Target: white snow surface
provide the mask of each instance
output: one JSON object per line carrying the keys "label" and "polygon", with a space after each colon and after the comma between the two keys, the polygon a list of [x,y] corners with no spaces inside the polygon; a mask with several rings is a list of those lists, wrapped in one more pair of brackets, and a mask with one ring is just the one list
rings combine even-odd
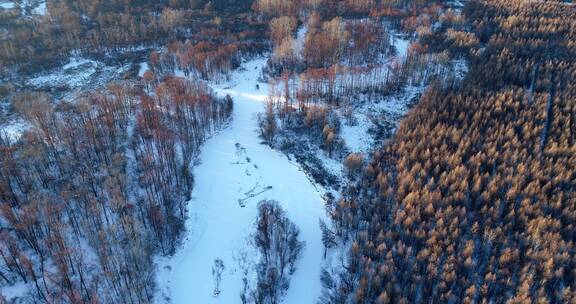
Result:
{"label": "white snow surface", "polygon": [[47,9],[46,2],[41,2],[38,6],[33,9],[33,14],[40,15],[42,16],[47,14]]}
{"label": "white snow surface", "polygon": [[143,77],[145,73],[149,70],[149,67],[147,62],[142,62],[141,64],[140,62],[139,68],[138,77]]}
{"label": "white snow surface", "polygon": [[417,94],[421,94],[425,88],[424,86],[407,86],[404,90],[396,94],[385,97],[378,102],[369,102],[359,103],[353,109],[353,117],[354,123],[349,123],[342,112],[346,109],[338,109],[342,122],[340,134],[344,140],[350,152],[357,152],[368,153],[378,147],[375,143],[373,135],[368,132],[372,127],[375,127],[375,121],[381,119],[383,114],[392,121],[398,122],[408,111],[408,104]]}
{"label": "white snow surface", "polygon": [[22,281],[19,281],[13,285],[9,286],[6,286],[2,287],[0,294],[5,297],[7,301],[13,301],[24,297],[31,289],[31,285],[27,284]]}
{"label": "white snow surface", "polygon": [[3,125],[0,125],[0,134],[10,141],[12,142],[16,142],[29,127],[30,129],[30,124],[27,122],[21,119],[17,119],[17,120],[12,121]]}
{"label": "white snow surface", "polygon": [[26,85],[30,86],[35,90],[45,90],[55,92],[59,94],[58,99],[62,99],[71,100],[78,92],[103,86],[111,81],[115,79],[120,79],[125,72],[129,69],[130,64],[116,65],[109,65],[103,62],[89,59],[78,56],[72,56],[67,63],[53,69],[35,75],[25,80]]}
{"label": "white snow surface", "polygon": [[355,114],[354,117],[357,123],[353,124],[343,124],[341,130],[341,135],[351,152],[364,152],[369,150],[373,142],[372,136],[367,133],[371,125],[371,121],[365,117],[367,116],[360,114]]}
{"label": "white snow surface", "polygon": [[294,49],[294,53],[302,57],[302,53],[304,48],[305,43],[305,39],[307,31],[307,27],[308,26],[304,25],[298,29],[295,41]]}
{"label": "white snow surface", "polygon": [[92,60],[81,58],[71,58],[69,62],[61,67],[61,68],[44,75],[39,76],[27,81],[28,85],[37,87],[52,86],[61,86],[65,85],[71,88],[79,87],[88,82],[97,71],[98,66],[98,62]]}
{"label": "white snow surface", "polygon": [[393,35],[393,45],[395,46],[397,53],[397,57],[401,59],[407,58],[406,57],[408,52],[408,48],[410,44],[410,39],[400,35]]}
{"label": "white snow surface", "polygon": [[82,58],[71,58],[69,62],[62,67],[64,71],[65,70],[68,70],[73,69],[85,64],[95,65],[96,63],[93,61],[88,59]]}
{"label": "white snow surface", "polygon": [[0,4],[0,8],[5,9],[13,9],[15,7],[15,3],[11,1],[1,1]]}
{"label": "white snow surface", "polygon": [[468,72],[469,69],[467,61],[463,59],[457,59],[459,60],[454,60],[452,61],[453,65],[453,70],[456,78],[462,80]]}
{"label": "white snow surface", "polygon": [[[159,289],[155,303],[187,304],[192,303],[239,303],[242,286],[243,269],[238,258],[244,255],[249,263],[257,262],[258,254],[250,243],[251,235],[256,229],[254,223],[257,216],[257,203],[265,198],[279,201],[289,217],[301,230],[300,239],[307,242],[302,257],[297,263],[297,269],[290,281],[290,286],[283,303],[311,304],[316,302],[322,292],[319,277],[323,259],[323,250],[318,222],[320,218],[326,219],[322,190],[315,186],[297,164],[291,161],[283,154],[261,143],[255,116],[264,110],[263,102],[268,94],[267,85],[260,83],[260,90],[256,90],[257,79],[266,59],[258,59],[244,63],[244,68],[234,73],[231,82],[211,86],[221,96],[228,94],[234,99],[234,113],[231,125],[204,143],[200,156],[200,164],[194,170],[196,181],[191,200],[187,207],[189,217],[185,225],[186,233],[182,244],[173,257],[158,259],[158,270],[157,281]],[[225,266],[220,287],[222,291],[218,297],[213,296],[214,282],[211,269],[216,258],[222,259]],[[247,278],[253,281],[253,270]],[[240,201],[246,206],[241,208]]]}
{"label": "white snow surface", "polygon": [[20,2],[12,1],[0,0],[0,9],[4,9],[9,10],[19,8],[22,16],[27,16],[26,10],[29,8],[32,15],[37,15],[41,16],[46,15],[47,11],[46,2],[39,0],[21,0]]}

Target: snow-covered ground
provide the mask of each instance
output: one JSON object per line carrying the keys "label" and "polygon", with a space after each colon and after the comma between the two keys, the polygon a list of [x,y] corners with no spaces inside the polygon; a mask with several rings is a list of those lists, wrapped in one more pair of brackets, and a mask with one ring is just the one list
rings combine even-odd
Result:
{"label": "snow-covered ground", "polygon": [[[230,83],[214,85],[215,91],[221,95],[230,94],[234,101],[234,115],[230,126],[206,142],[202,149],[200,163],[194,170],[197,179],[188,208],[185,239],[174,257],[159,259],[157,282],[160,288],[156,298],[157,303],[187,304],[192,303],[239,303],[242,286],[243,269],[257,261],[257,255],[250,243],[250,236],[255,230],[254,224],[257,214],[257,203],[265,198],[279,201],[286,211],[288,216],[301,230],[300,238],[307,243],[302,257],[298,262],[284,303],[316,303],[321,291],[319,276],[323,260],[323,251],[318,220],[325,217],[324,204],[321,191],[311,182],[297,164],[290,160],[283,154],[261,143],[255,116],[264,110],[262,102],[268,94],[267,85],[260,83],[260,90],[255,89],[261,67],[266,63],[264,58],[245,63],[242,69],[235,72]],[[223,259],[225,270],[222,276],[221,293],[217,298],[213,296],[214,282],[211,268],[216,258]]]}
{"label": "snow-covered ground", "polygon": [[23,282],[24,281],[20,281],[15,284],[11,286],[3,287],[2,288],[1,293],[4,298],[9,301],[13,301],[16,299],[22,298],[28,293],[32,290],[30,285]]}
{"label": "snow-covered ground", "polygon": [[404,36],[396,34],[395,34],[391,36],[392,38],[392,43],[394,46],[396,50],[396,56],[401,59],[403,59],[407,56],[410,43],[410,39]]}
{"label": "snow-covered ground", "polygon": [[[188,205],[188,218],[183,242],[174,256],[157,258],[157,278],[158,290],[155,300],[157,304],[220,303],[239,303],[242,287],[243,270],[257,262],[258,255],[250,243],[250,235],[255,231],[256,207],[259,200],[274,199],[280,202],[289,217],[301,230],[301,239],[307,243],[303,255],[297,264],[297,271],[292,277],[284,303],[316,303],[321,292],[319,275],[322,266],[332,264],[323,260],[323,248],[318,221],[321,217],[327,221],[322,196],[325,190],[312,183],[296,162],[263,144],[259,136],[256,115],[264,110],[263,104],[269,93],[267,84],[259,83],[260,89],[255,88],[261,69],[266,63],[266,59],[262,58],[244,63],[242,68],[232,74],[231,81],[212,85],[213,89],[220,95],[230,94],[234,101],[234,114],[230,126],[208,140],[203,147],[200,156],[200,164],[193,169],[196,179],[192,198]],[[352,111],[357,124],[342,124],[341,135],[345,140],[350,152],[369,152],[377,144],[374,136],[368,132],[382,121],[382,117],[390,117],[394,125],[408,110],[408,102],[423,91],[424,87],[408,87],[396,96],[390,96],[378,102],[360,103]],[[27,84],[38,89],[62,87],[73,92],[88,83],[98,82],[102,79],[114,78],[127,70],[129,66],[115,67],[107,66],[101,62],[77,57],[57,69],[28,80]],[[0,132],[5,132],[10,140],[16,140],[29,125],[23,121],[19,120],[0,126]],[[225,267],[220,287],[222,291],[218,297],[213,297],[214,283],[212,267],[216,258],[223,260]],[[391,39],[397,51],[396,57],[401,60],[405,59],[410,40],[394,34]],[[320,153],[319,157],[325,167],[336,174],[342,171],[342,164]],[[296,41],[297,50],[301,49],[306,30],[303,26],[298,33]],[[142,77],[149,67],[145,62],[139,66],[138,76]],[[465,62],[454,65],[457,71],[466,70]],[[176,71],[176,76],[185,76],[181,71]],[[16,294],[21,288],[16,287],[12,293]]]}
{"label": "snow-covered ground", "polygon": [[149,70],[149,67],[147,62],[142,62],[139,66],[138,78],[139,77],[143,77],[145,73]]}
{"label": "snow-covered ground", "polygon": [[114,78],[119,74],[127,70],[127,67],[108,66],[101,62],[83,58],[77,58],[73,57],[64,65],[58,68],[51,70],[46,73],[27,80],[26,84],[31,87],[40,90],[53,88],[65,90],[72,90],[85,87],[88,84],[92,84],[96,82],[102,83]]}
{"label": "snow-covered ground", "polygon": [[0,8],[5,9],[13,9],[15,7],[15,3],[11,1],[1,1],[0,4]]}
{"label": "snow-covered ground", "polygon": [[[374,129],[385,120],[396,125],[409,109],[409,105],[412,99],[424,91],[425,86],[407,86],[403,91],[389,96],[383,97],[379,102],[369,102],[359,103],[353,108],[352,113],[353,119],[350,121],[342,116],[341,134],[350,152],[360,152],[367,153],[378,147],[376,139],[369,131]],[[343,112],[347,109],[338,109],[339,115],[344,116]]]}
{"label": "snow-covered ground", "polygon": [[0,0],[0,9],[12,10],[13,9],[19,8],[21,12],[22,16],[27,16],[29,15],[28,11],[32,15],[42,16],[47,14],[46,2],[42,0],[23,0],[18,3],[17,1]]}
{"label": "snow-covered ground", "polygon": [[14,142],[18,140],[24,132],[26,130],[31,127],[29,123],[22,119],[17,119],[15,120],[10,122],[2,125],[0,125],[0,135],[9,140]]}
{"label": "snow-covered ground", "polygon": [[47,14],[47,9],[46,2],[43,1],[36,7],[32,10],[33,14],[40,15],[42,16]]}
{"label": "snow-covered ground", "polygon": [[[77,93],[89,89],[93,89],[104,85],[115,79],[121,79],[123,74],[130,70],[130,64],[114,65],[109,65],[103,62],[75,56],[70,58],[68,62],[60,66],[41,73],[29,76],[21,80],[27,90],[50,92],[55,100],[73,100]],[[2,120],[0,120],[0,134],[7,136],[9,140],[16,141],[26,129],[31,125],[18,115],[14,114],[6,99],[5,102],[0,103],[0,116],[2,116]]]}
{"label": "snow-covered ground", "polygon": [[[375,139],[368,131],[375,127],[375,120],[378,121],[385,117],[396,123],[405,115],[408,110],[408,104],[416,95],[422,93],[424,86],[408,86],[401,92],[384,98],[377,102],[355,102],[352,112],[353,119],[350,122],[343,118],[343,122],[341,130],[341,135],[345,142],[350,152],[370,152],[375,146]],[[407,56],[410,43],[410,39],[404,35],[392,34],[390,40],[396,52],[395,57],[401,61],[405,61]],[[388,69],[391,62],[388,57],[386,64],[383,68]],[[342,113],[348,109],[339,109],[340,116],[344,116]]]}

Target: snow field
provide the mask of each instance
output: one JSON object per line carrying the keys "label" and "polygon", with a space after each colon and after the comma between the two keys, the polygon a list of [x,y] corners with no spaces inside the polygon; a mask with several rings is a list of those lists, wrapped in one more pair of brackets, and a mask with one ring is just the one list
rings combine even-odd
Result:
{"label": "snow field", "polygon": [[[243,269],[257,263],[258,254],[250,243],[250,235],[257,229],[254,225],[257,215],[257,203],[265,198],[279,201],[289,217],[300,229],[300,239],[307,242],[302,256],[297,265],[297,269],[290,281],[290,286],[283,303],[315,303],[321,292],[319,276],[323,260],[323,250],[318,222],[320,218],[325,219],[324,204],[321,194],[299,167],[280,152],[276,151],[261,143],[255,116],[264,110],[262,102],[268,93],[266,84],[260,84],[260,90],[255,89],[261,66],[265,64],[264,58],[244,63],[244,69],[235,72],[230,83],[214,85],[214,90],[220,95],[230,94],[234,101],[233,121],[229,127],[207,141],[202,149],[200,163],[194,170],[197,179],[188,208],[189,218],[186,223],[186,237],[174,257],[159,259],[158,283],[161,294],[157,297],[157,303],[185,304],[190,303],[239,303],[242,286]],[[222,259],[225,266],[220,287],[222,291],[218,297],[213,296],[214,282],[211,269],[216,258]],[[249,276],[255,273],[250,269]]]}

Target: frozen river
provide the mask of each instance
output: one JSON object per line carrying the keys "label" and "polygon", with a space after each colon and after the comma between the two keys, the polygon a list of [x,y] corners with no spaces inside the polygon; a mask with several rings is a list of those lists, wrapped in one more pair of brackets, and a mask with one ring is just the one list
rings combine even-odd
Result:
{"label": "frozen river", "polygon": [[[158,281],[160,295],[156,296],[158,303],[188,304],[193,303],[240,303],[244,265],[257,262],[257,254],[249,244],[250,236],[255,230],[254,224],[257,214],[257,203],[265,198],[279,201],[286,211],[288,216],[301,230],[300,239],[307,242],[302,257],[297,264],[297,269],[292,278],[284,303],[315,304],[321,292],[319,276],[322,264],[323,248],[318,220],[325,217],[324,204],[321,194],[297,165],[283,154],[260,142],[256,115],[264,110],[264,100],[268,91],[266,84],[260,84],[260,90],[256,89],[257,78],[265,59],[249,61],[240,70],[236,71],[229,83],[212,86],[219,95],[229,94],[234,100],[234,114],[230,126],[208,140],[201,150],[201,163],[193,169],[196,181],[191,200],[188,204],[189,217],[186,223],[185,240],[173,257],[159,261]],[[217,298],[213,296],[214,282],[211,269],[216,258],[223,259],[225,270],[222,276],[221,293]]]}

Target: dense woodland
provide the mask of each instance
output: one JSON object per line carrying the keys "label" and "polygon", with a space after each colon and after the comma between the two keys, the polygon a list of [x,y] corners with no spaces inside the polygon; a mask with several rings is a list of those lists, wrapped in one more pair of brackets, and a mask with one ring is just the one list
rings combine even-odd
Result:
{"label": "dense woodland", "polygon": [[[324,303],[572,303],[576,301],[575,247],[576,197],[576,92],[570,81],[576,74],[575,53],[576,17],[573,7],[555,2],[507,1],[471,1],[463,12],[470,29],[465,38],[483,47],[468,54],[472,66],[462,88],[454,89],[435,86],[429,88],[419,103],[402,122],[393,140],[374,154],[371,162],[364,167],[360,181],[350,185],[343,199],[334,204],[331,211],[337,235],[351,243],[345,270],[333,275],[327,270],[322,277],[325,285]],[[451,44],[449,32],[445,44],[455,51],[466,50]]]}

